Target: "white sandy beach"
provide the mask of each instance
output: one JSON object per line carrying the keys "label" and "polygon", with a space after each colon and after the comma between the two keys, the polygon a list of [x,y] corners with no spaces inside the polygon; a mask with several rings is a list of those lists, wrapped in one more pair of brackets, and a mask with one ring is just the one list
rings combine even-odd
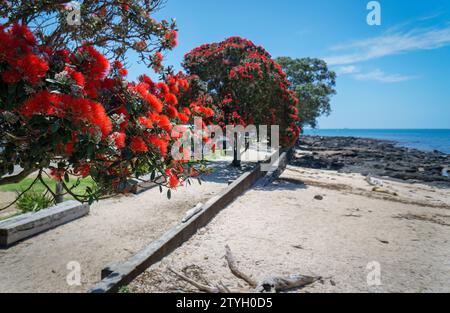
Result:
{"label": "white sandy beach", "polygon": [[[214,284],[220,281],[230,288],[249,288],[245,283],[232,275],[223,257],[225,253],[224,245],[229,245],[242,270],[259,280],[267,276],[297,274],[322,276],[323,280],[294,292],[450,292],[450,191],[425,185],[386,181],[382,190],[375,191],[360,174],[341,174],[336,172],[306,169],[289,166],[277,182],[265,188],[253,188],[224,210],[209,224],[173,253],[146,271],[130,285],[130,290],[137,292],[175,292],[196,290],[167,270],[168,266],[188,274],[201,282]],[[367,268],[373,261],[380,265],[381,285],[368,286],[367,278],[372,268]],[[324,200],[315,200],[319,194]]]}

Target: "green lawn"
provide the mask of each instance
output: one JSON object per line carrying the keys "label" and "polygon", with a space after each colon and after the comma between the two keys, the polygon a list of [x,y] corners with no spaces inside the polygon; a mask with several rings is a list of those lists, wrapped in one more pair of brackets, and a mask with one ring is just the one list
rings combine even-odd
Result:
{"label": "green lawn", "polygon": [[[0,191],[7,192],[20,192],[26,189],[31,185],[35,178],[32,177],[28,177],[23,180],[19,183],[0,186]],[[94,181],[89,177],[85,177],[87,178],[82,179],[79,185],[74,189],[74,193],[80,194],[84,194],[87,186],[92,187],[95,185]],[[38,193],[44,193],[46,189],[44,185],[39,181],[33,186],[33,190]],[[54,192],[56,184],[55,180],[48,178],[44,178],[45,183],[52,188]],[[77,180],[71,178],[70,183],[66,183],[69,187],[75,184]],[[66,197],[68,200],[73,198],[68,195]]]}

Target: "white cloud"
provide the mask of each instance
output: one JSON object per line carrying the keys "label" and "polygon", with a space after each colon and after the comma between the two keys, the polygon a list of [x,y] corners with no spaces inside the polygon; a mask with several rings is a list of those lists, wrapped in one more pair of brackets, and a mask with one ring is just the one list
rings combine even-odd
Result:
{"label": "white cloud", "polygon": [[356,66],[352,65],[347,65],[349,66],[343,66],[336,69],[336,73],[339,74],[351,74],[359,72],[359,70]]}
{"label": "white cloud", "polygon": [[450,45],[450,25],[443,28],[427,29],[415,29],[405,32],[399,31],[395,33],[390,32],[384,35],[352,42],[348,44],[332,47],[332,51],[348,51],[325,58],[328,64],[333,65],[344,65],[366,61],[391,55],[396,55],[406,53],[411,51],[435,49]]}
{"label": "white cloud", "polygon": [[354,79],[362,81],[377,81],[385,83],[395,83],[402,82],[418,78],[417,76],[410,76],[398,74],[392,74],[386,73],[380,69],[376,69],[368,72],[364,72],[361,68],[354,65],[344,66],[339,67],[334,71],[339,75],[351,75]]}
{"label": "white cloud", "polygon": [[354,75],[354,78],[358,80],[365,81],[377,81],[385,83],[395,83],[402,82],[418,78],[415,76],[409,76],[398,74],[390,74],[386,73],[379,69],[378,69],[365,73],[361,73],[361,72]]}

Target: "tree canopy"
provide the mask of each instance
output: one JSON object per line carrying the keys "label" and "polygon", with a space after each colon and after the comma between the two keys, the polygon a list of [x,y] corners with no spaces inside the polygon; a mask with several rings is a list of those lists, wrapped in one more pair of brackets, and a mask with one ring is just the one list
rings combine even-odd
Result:
{"label": "tree canopy", "polygon": [[322,115],[328,115],[331,111],[331,107],[330,103],[332,95],[336,94],[335,88],[336,80],[336,76],[335,72],[329,70],[325,61],[314,58],[309,58],[293,59],[289,57],[281,57],[276,59],[286,73],[287,77],[291,84],[290,89],[295,92],[301,103],[299,110],[299,118],[302,126],[308,125],[314,128],[317,126],[317,119]]}
{"label": "tree canopy", "polygon": [[298,100],[294,92],[289,89],[290,84],[278,63],[273,60],[268,52],[263,48],[246,39],[238,37],[231,37],[221,42],[202,45],[194,49],[185,56],[184,67],[188,74],[197,76],[204,85],[211,100],[216,113],[216,120],[220,126],[233,125],[280,125],[280,141],[283,146],[290,146],[298,137],[299,129],[296,124],[298,117]]}
{"label": "tree canopy", "polygon": [[157,21],[151,16],[164,5],[165,0],[86,0],[80,1],[56,0],[33,1],[27,0],[0,1],[0,16],[6,20],[5,27],[15,24],[26,25],[33,33],[40,44],[57,49],[67,48],[72,50],[84,44],[95,46],[111,60],[124,60],[128,52],[133,51],[137,53],[145,64],[150,65],[158,62],[161,51],[174,48],[177,42],[176,21]]}
{"label": "tree canopy", "polygon": [[[162,1],[83,1],[81,9],[82,17],[89,21],[94,14],[105,18],[108,23],[94,22],[80,25],[81,29],[74,35],[64,25],[65,21],[59,5],[68,1],[9,1],[0,3],[0,11],[7,19],[0,29],[0,185],[19,181],[33,172],[37,173],[36,180],[45,184],[44,176],[51,176],[62,183],[66,192],[78,200],[91,202],[103,196],[120,192],[126,187],[129,178],[152,173],[152,181],[158,173],[166,178],[164,185],[173,189],[193,173],[190,165],[183,160],[174,160],[169,152],[177,137],[172,135],[172,127],[176,124],[188,123],[191,117],[204,108],[197,106],[192,110],[189,103],[183,103],[178,100],[189,88],[188,78],[182,74],[162,73],[162,51],[172,49],[176,44],[176,32],[174,23],[169,27],[166,22],[158,23],[146,14],[137,18],[137,14],[147,7],[156,8]],[[136,48],[132,42],[137,35],[128,31],[127,24],[117,20],[124,10],[128,13],[123,18],[135,19],[133,29],[140,32],[141,56],[146,59],[145,53],[155,53],[147,58],[147,64],[162,74],[160,82],[155,82],[143,74],[137,82],[127,81],[127,68],[120,59],[125,58],[127,50]],[[89,176],[97,183],[95,190],[89,187],[81,194],[74,194],[73,187],[65,184],[71,176],[81,178]],[[42,26],[48,14],[52,15],[60,24]],[[108,37],[110,23],[118,23],[112,38]],[[108,49],[108,45],[114,45],[120,42],[124,50]],[[13,174],[15,166],[21,166],[22,172]],[[99,34],[106,36],[105,45],[99,40]],[[91,32],[82,30],[86,26]],[[54,193],[49,187],[47,192]]]}

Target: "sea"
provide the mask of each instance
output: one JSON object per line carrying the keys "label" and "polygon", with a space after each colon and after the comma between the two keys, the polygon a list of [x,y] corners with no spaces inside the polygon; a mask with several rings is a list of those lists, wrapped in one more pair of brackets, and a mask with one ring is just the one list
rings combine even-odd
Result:
{"label": "sea", "polygon": [[432,151],[436,150],[450,155],[450,129],[304,129],[304,135],[332,136],[355,137],[379,139],[395,141],[400,146],[426,151]]}

